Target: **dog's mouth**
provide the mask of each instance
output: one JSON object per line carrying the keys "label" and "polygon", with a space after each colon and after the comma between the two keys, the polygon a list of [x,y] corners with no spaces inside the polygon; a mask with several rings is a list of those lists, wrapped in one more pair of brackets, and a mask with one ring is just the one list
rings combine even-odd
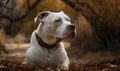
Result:
{"label": "dog's mouth", "polygon": [[71,31],[65,38],[70,38],[71,39],[75,37],[75,31]]}
{"label": "dog's mouth", "polygon": [[59,41],[61,41],[68,38],[69,39],[70,38],[71,39],[75,37],[75,31],[70,31],[66,36],[62,37],[57,37],[55,38]]}

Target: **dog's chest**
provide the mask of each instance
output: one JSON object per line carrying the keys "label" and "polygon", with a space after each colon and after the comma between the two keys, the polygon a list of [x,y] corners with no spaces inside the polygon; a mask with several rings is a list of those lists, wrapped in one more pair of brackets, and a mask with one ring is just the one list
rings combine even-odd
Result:
{"label": "dog's chest", "polygon": [[55,56],[52,55],[55,55],[53,49],[47,48],[46,51],[46,55],[45,55],[47,59],[51,59]]}
{"label": "dog's chest", "polygon": [[47,65],[57,66],[56,65],[54,65],[58,63],[58,59],[59,61],[60,62],[59,58],[58,57],[58,53],[56,53],[54,49],[46,49],[44,53],[46,54],[44,54],[45,60],[47,63]]}

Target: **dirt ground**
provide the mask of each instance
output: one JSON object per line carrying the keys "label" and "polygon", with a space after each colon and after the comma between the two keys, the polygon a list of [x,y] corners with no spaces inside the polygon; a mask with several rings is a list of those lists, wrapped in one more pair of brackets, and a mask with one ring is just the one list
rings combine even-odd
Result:
{"label": "dirt ground", "polygon": [[[98,52],[94,53],[91,53],[85,54],[82,56],[80,57],[82,58],[74,58],[78,56],[74,54],[75,55],[70,56],[71,63],[70,66],[69,71],[120,71],[120,58],[119,53],[117,56],[111,55],[113,56],[106,56],[111,54],[109,53],[105,54],[107,55],[101,56],[100,53],[96,53]],[[7,53],[1,53],[0,56],[0,71],[56,71],[56,68],[51,67],[47,67],[41,68],[31,65],[26,65],[22,64],[22,63],[24,59],[26,50],[28,49],[29,45],[28,43],[9,43],[4,45],[6,46],[5,49],[9,52]],[[69,46],[69,44],[66,44],[66,46]],[[105,52],[100,52],[103,53]]]}
{"label": "dirt ground", "polygon": [[0,60],[1,58],[1,60],[5,59],[18,61],[20,62],[24,62],[23,61],[25,54],[26,50],[28,49],[29,45],[28,43],[23,43],[25,44],[21,43],[17,44],[18,43],[14,44],[16,43],[8,43],[10,44],[5,44],[6,47],[4,48],[9,52],[7,53],[2,53],[1,56]]}

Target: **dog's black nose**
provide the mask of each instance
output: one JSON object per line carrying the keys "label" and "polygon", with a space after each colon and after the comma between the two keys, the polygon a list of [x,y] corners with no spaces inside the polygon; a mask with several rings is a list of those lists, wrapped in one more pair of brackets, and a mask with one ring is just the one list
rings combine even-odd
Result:
{"label": "dog's black nose", "polygon": [[75,29],[75,25],[71,24],[73,25],[69,25],[69,29],[75,30],[73,29]]}

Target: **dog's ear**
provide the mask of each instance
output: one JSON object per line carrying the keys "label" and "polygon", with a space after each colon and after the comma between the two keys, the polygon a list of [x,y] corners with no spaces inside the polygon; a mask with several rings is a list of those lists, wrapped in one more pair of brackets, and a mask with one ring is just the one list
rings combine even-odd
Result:
{"label": "dog's ear", "polygon": [[63,13],[65,12],[61,11],[59,12]]}
{"label": "dog's ear", "polygon": [[42,11],[44,12],[40,12],[37,16],[37,17],[34,18],[35,24],[37,21],[38,19],[39,21],[45,17],[49,15],[48,14],[51,12],[49,11]]}

